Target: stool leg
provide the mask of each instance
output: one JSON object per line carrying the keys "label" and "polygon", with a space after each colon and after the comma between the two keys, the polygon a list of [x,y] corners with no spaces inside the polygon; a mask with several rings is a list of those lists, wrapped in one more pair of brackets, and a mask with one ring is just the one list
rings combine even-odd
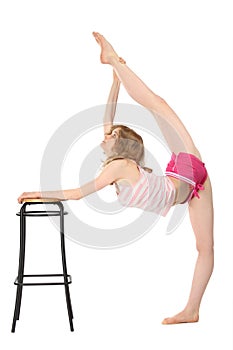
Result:
{"label": "stool leg", "polygon": [[63,205],[61,205],[60,208],[60,230],[61,246],[62,262],[64,279],[64,283],[67,307],[69,319],[70,326],[70,330],[73,331],[74,331],[72,318],[73,320],[73,315],[71,301],[69,289],[67,273],[66,257],[65,250],[64,228],[64,216]]}
{"label": "stool leg", "polygon": [[18,307],[17,314],[17,320],[19,320],[20,311],[21,307],[22,293],[23,287],[22,283],[23,283],[24,270],[25,260],[25,254],[26,236],[26,219],[23,215],[21,218],[22,224],[22,256],[21,269],[18,280],[21,285],[19,285],[19,291],[20,291]]}
{"label": "stool leg", "polygon": [[21,208],[20,213],[20,245],[19,258],[18,277],[17,279],[19,284],[17,286],[16,299],[15,303],[15,307],[12,326],[11,332],[15,332],[16,321],[19,319],[20,310],[21,304],[22,294],[23,284],[22,286],[24,273],[25,252],[26,232],[26,223],[24,215],[25,209],[25,205]]}

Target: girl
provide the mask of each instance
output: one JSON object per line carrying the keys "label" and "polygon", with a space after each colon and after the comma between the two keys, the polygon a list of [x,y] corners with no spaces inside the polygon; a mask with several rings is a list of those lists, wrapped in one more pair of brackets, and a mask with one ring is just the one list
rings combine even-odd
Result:
{"label": "girl", "polygon": [[[94,37],[101,48],[100,58],[102,63],[111,65],[113,69],[113,81],[104,118],[104,140],[101,145],[107,157],[101,174],[95,179],[79,188],[61,191],[29,192],[24,193],[17,199],[20,204],[27,198],[58,198],[62,200],[78,200],[111,184],[115,184],[119,201],[126,206],[133,206],[158,213],[165,216],[173,205],[188,202],[190,219],[195,236],[198,255],[189,298],[185,308],[175,316],[163,320],[162,324],[173,324],[199,321],[199,309],[202,298],[212,272],[214,263],[213,240],[213,208],[211,184],[204,163],[202,163],[201,156],[187,130],[179,118],[163,99],[150,90],[129,68],[124,60],[120,58],[106,39],[98,33],[94,32]],[[166,169],[166,176],[155,176],[150,169],[143,167],[144,153],[143,139],[131,129],[123,125],[113,125],[120,83],[122,83],[129,94],[135,101],[151,111],[157,122],[163,134],[172,153],[172,157]]]}

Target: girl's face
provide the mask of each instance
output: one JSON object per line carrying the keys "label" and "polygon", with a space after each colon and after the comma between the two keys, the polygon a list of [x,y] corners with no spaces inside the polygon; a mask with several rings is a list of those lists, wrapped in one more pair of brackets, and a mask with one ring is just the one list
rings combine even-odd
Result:
{"label": "girl's face", "polygon": [[110,156],[112,151],[112,149],[115,144],[116,140],[119,136],[119,132],[120,128],[117,128],[113,130],[111,134],[106,134],[104,135],[105,137],[103,141],[101,143],[101,147],[103,148],[104,152],[107,156]]}

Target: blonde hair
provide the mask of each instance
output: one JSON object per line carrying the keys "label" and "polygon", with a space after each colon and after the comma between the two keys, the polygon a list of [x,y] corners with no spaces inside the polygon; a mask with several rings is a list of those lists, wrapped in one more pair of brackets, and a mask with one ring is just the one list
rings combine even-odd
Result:
{"label": "blonde hair", "polygon": [[118,159],[129,159],[133,160],[148,172],[152,172],[152,169],[144,167],[144,158],[145,154],[143,141],[142,137],[138,134],[132,129],[124,125],[113,125],[110,129],[110,131],[106,134],[110,135],[114,129],[119,128],[118,137],[112,149],[112,153],[105,161],[103,165],[104,167],[112,161]]}

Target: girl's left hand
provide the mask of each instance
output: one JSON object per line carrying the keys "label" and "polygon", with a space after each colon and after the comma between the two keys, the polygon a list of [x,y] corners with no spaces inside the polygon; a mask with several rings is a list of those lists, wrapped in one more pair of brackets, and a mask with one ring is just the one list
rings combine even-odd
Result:
{"label": "girl's left hand", "polygon": [[21,204],[22,204],[23,200],[26,199],[35,199],[39,198],[37,199],[41,198],[41,196],[40,192],[25,192],[21,194],[18,199],[18,203]]}
{"label": "girl's left hand", "polygon": [[[116,81],[120,81],[114,69],[113,70],[113,80]],[[119,62],[123,64],[126,64],[126,62],[123,58],[119,57]]]}
{"label": "girl's left hand", "polygon": [[126,61],[121,57],[119,57],[119,62],[122,64],[126,64]]}
{"label": "girl's left hand", "polygon": [[119,82],[119,79],[114,69],[113,71],[113,81]]}

